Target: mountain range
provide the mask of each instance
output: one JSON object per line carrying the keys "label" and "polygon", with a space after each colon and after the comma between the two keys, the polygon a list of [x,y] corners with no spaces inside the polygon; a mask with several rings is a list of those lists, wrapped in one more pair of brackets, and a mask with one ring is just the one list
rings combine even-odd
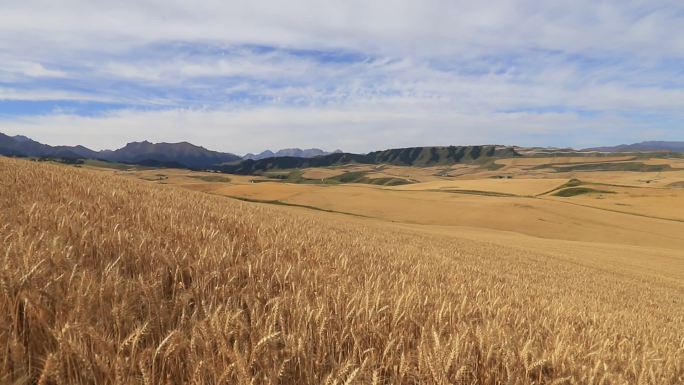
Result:
{"label": "mountain range", "polygon": [[[315,148],[308,149],[290,148],[286,149],[282,149],[276,152],[269,150],[264,151],[258,154],[249,153],[242,157],[242,159],[249,160],[257,160],[276,157],[287,157],[310,158],[314,157],[328,155],[332,152],[327,152],[323,150]],[[332,153],[341,153],[341,150],[337,150]]]}
{"label": "mountain range", "polygon": [[226,163],[237,161],[241,159],[239,156],[229,153],[218,152],[209,150],[203,147],[197,146],[187,142],[173,143],[153,143],[146,141],[129,143],[123,147],[114,151],[106,150],[99,152],[104,160],[152,166],[181,167],[195,169],[202,169]]}
{"label": "mountain range", "polygon": [[[97,159],[116,162],[163,167],[176,167],[196,169],[210,168],[232,162],[236,162],[245,159],[258,160],[279,157],[292,157],[309,158],[332,154],[317,148],[306,149],[290,148],[280,150],[276,152],[267,150],[257,154],[248,154],[243,157],[230,153],[216,152],[187,142],[173,143],[152,143],[148,141],[132,142],[117,150],[110,150],[94,151],[83,146],[52,146],[40,143],[22,135],[10,136],[0,133],[0,155],[71,159]],[[337,149],[335,153],[341,153]]]}
{"label": "mountain range", "polygon": [[21,135],[11,137],[4,134],[0,133],[0,155],[21,156],[49,157],[60,158],[93,158],[97,153],[83,146],[51,146],[40,143]]}
{"label": "mountain range", "polygon": [[585,149],[582,151],[622,152],[650,152],[657,151],[680,152],[684,152],[684,141],[645,141],[639,143],[629,144],[625,144],[614,146],[598,147]]}
{"label": "mountain range", "polygon": [[[406,166],[429,166],[459,163],[473,163],[495,167],[493,159],[517,157],[526,154],[525,148],[519,147],[493,145],[471,146],[442,146],[399,148],[371,152],[367,154],[344,153],[339,150],[329,153],[319,149],[285,149],[275,152],[268,150],[258,154],[248,154],[243,157],[234,154],[214,151],[187,142],[173,143],[130,142],[120,149],[95,151],[83,146],[52,146],[40,143],[22,135],[10,136],[0,133],[0,155],[47,158],[57,158],[70,160],[83,159],[92,159],[156,167],[171,167],[204,170],[208,169],[235,174],[257,174],[272,170],[313,167],[323,167],[336,166],[354,163],[363,164],[388,164]],[[589,148],[582,151],[620,152],[655,151],[684,152],[684,142],[649,141],[629,145]],[[571,153],[577,150],[568,149]]]}
{"label": "mountain range", "polygon": [[195,169],[208,169],[239,174],[253,174],[275,169],[314,167],[324,167],[354,163],[365,164],[390,164],[408,166],[426,166],[459,163],[485,163],[490,159],[520,156],[513,147],[491,145],[477,146],[420,147],[391,149],[363,154],[344,153],[338,150],[331,154],[319,149],[308,149],[304,150],[293,148],[281,150],[277,152],[265,151],[257,155],[249,154],[244,159],[234,154],[213,151],[186,142],[170,143],[132,142],[117,150],[94,151],[82,146],[51,146],[40,143],[24,136],[11,136],[0,134],[0,155],[71,159],[94,159],[156,167],[173,167]]}
{"label": "mountain range", "polygon": [[363,164],[388,164],[404,166],[425,166],[444,165],[458,163],[478,163],[483,164],[499,158],[508,158],[520,156],[513,147],[492,145],[485,145],[481,146],[416,147],[393,149],[371,152],[367,154],[356,154],[339,152],[311,158],[289,157],[278,157],[255,160],[248,159],[238,163],[228,164],[219,167],[220,171],[228,173],[250,175],[272,170],[314,167],[325,167],[342,165],[354,163]]}
{"label": "mountain range", "polygon": [[241,160],[239,156],[229,153],[216,152],[187,142],[171,143],[132,142],[117,150],[110,150],[94,151],[83,146],[51,146],[40,143],[24,136],[10,136],[0,133],[0,155],[49,158],[74,159],[96,159],[108,161],[159,167],[175,167],[195,169],[203,169]]}

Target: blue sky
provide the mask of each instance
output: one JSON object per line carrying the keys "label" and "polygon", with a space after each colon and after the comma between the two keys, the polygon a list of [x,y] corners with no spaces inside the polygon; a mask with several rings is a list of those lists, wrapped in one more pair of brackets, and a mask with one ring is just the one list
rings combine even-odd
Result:
{"label": "blue sky", "polygon": [[684,4],[680,1],[487,1],[479,2],[436,0],[414,1],[259,1],[255,2],[151,0],[113,2],[77,0],[43,1],[11,0],[0,3],[0,132],[26,135],[50,144],[84,144],[95,149],[116,148],[132,140],[189,141],[216,150],[242,153],[289,147],[315,147],[359,152],[403,146],[493,143],[584,147],[649,140],[684,140]]}

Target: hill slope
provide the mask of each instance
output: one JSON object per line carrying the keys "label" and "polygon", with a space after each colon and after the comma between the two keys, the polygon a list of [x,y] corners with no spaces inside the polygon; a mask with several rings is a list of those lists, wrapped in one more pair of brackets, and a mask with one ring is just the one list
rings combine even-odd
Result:
{"label": "hill slope", "polygon": [[491,145],[481,146],[416,147],[377,151],[366,154],[336,153],[312,158],[280,157],[269,158],[258,160],[247,160],[237,164],[221,166],[220,171],[237,174],[252,174],[270,170],[315,167],[325,167],[342,165],[354,163],[365,164],[388,164],[406,166],[425,166],[444,165],[458,163],[484,162],[493,159],[514,157],[518,155],[512,147],[507,147]]}
{"label": "hill slope", "polygon": [[319,384],[327,378],[338,384],[589,384],[600,378],[610,384],[676,385],[684,378],[684,355],[681,332],[684,327],[681,281],[624,271],[610,258],[570,260],[509,247],[389,227],[374,222],[306,214],[283,207],[264,208],[224,198],[136,181],[85,170],[0,158],[0,180],[16,182],[0,184],[0,236],[4,246],[0,268],[0,338],[2,383],[58,384],[160,383],[181,384]]}

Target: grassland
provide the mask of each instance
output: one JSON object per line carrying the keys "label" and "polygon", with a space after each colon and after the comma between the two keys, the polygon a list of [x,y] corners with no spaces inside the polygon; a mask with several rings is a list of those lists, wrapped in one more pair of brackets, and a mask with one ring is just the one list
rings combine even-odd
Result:
{"label": "grassland", "polygon": [[[0,290],[0,383],[17,384],[645,384],[682,384],[684,375],[684,222],[676,220],[681,213],[681,189],[661,187],[683,179],[679,168],[660,174],[623,171],[554,173],[546,180],[535,165],[507,164],[500,168],[418,169],[414,173],[426,183],[391,187],[364,184],[316,185],[273,182],[252,183],[249,177],[231,176],[230,182],[198,179],[199,173],[164,169],[165,181],[146,180],[160,170],[102,170],[0,158]],[[594,193],[567,197],[552,196],[556,187],[614,190],[599,200]],[[412,177],[411,169],[394,167],[375,171]],[[669,214],[654,204],[666,194],[671,197]],[[248,202],[227,198],[231,194],[244,199],[280,201],[288,205]],[[453,194],[457,191],[489,191],[500,195]],[[615,206],[612,200],[634,204],[630,207]],[[515,179],[490,179],[508,175]]]}

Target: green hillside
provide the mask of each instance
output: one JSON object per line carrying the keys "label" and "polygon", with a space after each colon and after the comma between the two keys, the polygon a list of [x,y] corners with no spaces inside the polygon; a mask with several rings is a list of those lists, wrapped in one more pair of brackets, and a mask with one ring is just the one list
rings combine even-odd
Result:
{"label": "green hillside", "polygon": [[365,154],[336,153],[312,158],[278,157],[256,160],[247,160],[237,163],[224,165],[219,168],[222,172],[247,175],[260,173],[271,170],[337,166],[354,163],[361,164],[389,164],[403,166],[418,166],[422,167],[438,165],[445,165],[459,163],[473,163],[486,164],[494,159],[507,158],[519,156],[513,148],[493,145],[485,145],[481,146],[418,147],[394,149],[373,152]]}

